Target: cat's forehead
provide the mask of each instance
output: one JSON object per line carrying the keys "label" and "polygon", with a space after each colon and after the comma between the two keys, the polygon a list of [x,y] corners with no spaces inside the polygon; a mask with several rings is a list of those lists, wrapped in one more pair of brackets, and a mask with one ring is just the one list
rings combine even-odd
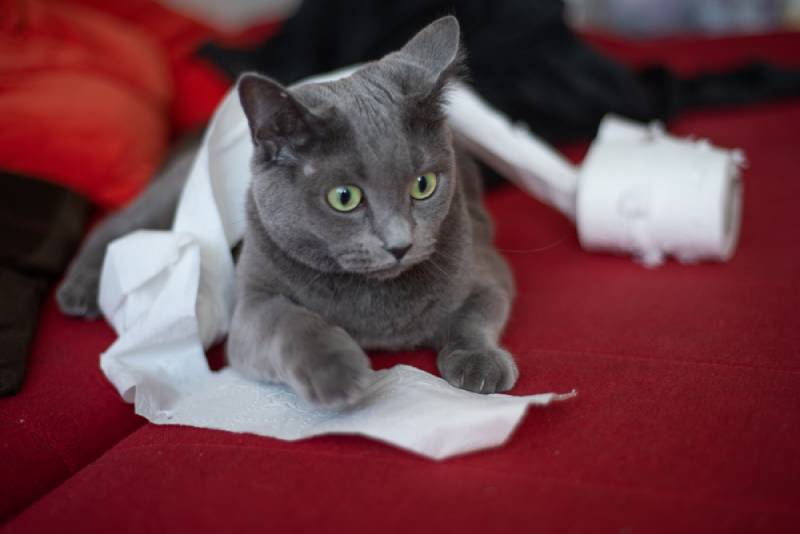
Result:
{"label": "cat's forehead", "polygon": [[296,95],[306,105],[326,115],[329,120],[339,125],[334,152],[351,164],[357,163],[366,175],[393,171],[405,173],[419,164],[424,157],[426,143],[423,135],[408,128],[409,100],[404,97],[395,81],[376,71],[366,71],[342,80],[321,84],[310,84],[298,88]]}
{"label": "cat's forehead", "polygon": [[345,118],[358,129],[382,129],[397,128],[407,114],[409,103],[402,90],[402,84],[378,67],[363,69],[346,78],[330,82],[300,85],[295,91],[296,98],[311,108],[324,111],[333,109],[340,118]]}

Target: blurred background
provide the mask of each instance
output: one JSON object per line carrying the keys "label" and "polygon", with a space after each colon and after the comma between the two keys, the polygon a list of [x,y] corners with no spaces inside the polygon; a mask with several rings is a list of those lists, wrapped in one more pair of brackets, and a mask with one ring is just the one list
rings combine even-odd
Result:
{"label": "blurred background", "polygon": [[566,0],[570,19],[574,26],[583,28],[602,30],[634,37],[663,36],[673,34],[698,33],[713,34],[752,33],[784,28],[800,29],[800,0]]}
{"label": "blurred background", "polygon": [[[780,29],[800,29],[800,0],[565,0],[568,10],[570,22],[580,29],[609,32],[637,38],[660,37],[677,34],[717,34],[752,33]],[[242,25],[254,16],[279,16],[289,14],[295,10],[302,0],[230,0],[223,2],[212,0],[164,0],[164,3],[181,10],[204,14],[208,18],[233,28]]]}

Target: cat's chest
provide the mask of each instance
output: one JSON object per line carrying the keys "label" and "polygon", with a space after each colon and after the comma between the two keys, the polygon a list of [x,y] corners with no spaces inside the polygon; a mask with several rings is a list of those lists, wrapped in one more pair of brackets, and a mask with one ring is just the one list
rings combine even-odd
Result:
{"label": "cat's chest", "polygon": [[453,280],[446,278],[420,278],[410,277],[400,280],[382,282],[355,278],[351,279],[334,277],[324,279],[320,279],[302,288],[297,295],[304,306],[320,315],[329,322],[340,326],[350,333],[364,348],[392,350],[426,345],[446,323],[448,318],[467,296]]}

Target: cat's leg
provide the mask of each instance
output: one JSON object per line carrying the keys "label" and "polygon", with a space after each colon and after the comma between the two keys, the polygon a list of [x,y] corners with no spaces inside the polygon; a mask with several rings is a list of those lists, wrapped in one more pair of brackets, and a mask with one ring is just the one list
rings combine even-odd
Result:
{"label": "cat's leg", "polygon": [[515,383],[518,377],[518,370],[512,355],[498,345],[500,335],[509,315],[510,303],[510,291],[499,285],[477,287],[455,314],[441,340],[437,363],[441,375],[453,386],[480,393],[492,393],[509,390]]}
{"label": "cat's leg", "polygon": [[330,325],[318,315],[293,303],[286,298],[250,290],[237,302],[227,342],[227,354],[230,364],[247,377],[259,381],[286,383],[309,402],[329,406],[338,406],[351,404],[360,399],[367,384],[370,370],[368,357],[352,337],[341,328]]}
{"label": "cat's leg", "polygon": [[166,229],[171,226],[178,199],[191,167],[197,147],[192,147],[180,153],[165,167],[163,172],[150,184],[146,190],[129,205],[100,223],[93,229],[69,267],[62,283],[56,293],[56,299],[62,312],[68,315],[90,318],[96,317],[99,313],[97,298],[100,275],[107,245],[112,241],[130,232],[140,229]]}

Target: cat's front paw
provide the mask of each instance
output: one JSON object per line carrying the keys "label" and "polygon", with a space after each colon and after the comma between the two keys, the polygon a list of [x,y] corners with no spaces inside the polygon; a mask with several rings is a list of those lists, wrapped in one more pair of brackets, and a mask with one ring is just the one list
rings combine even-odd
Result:
{"label": "cat's front paw", "polygon": [[295,359],[290,369],[290,385],[303,397],[311,403],[328,407],[340,407],[352,405],[362,398],[368,384],[371,373],[368,357],[355,341],[341,329],[333,329],[325,334],[304,344],[304,355]]}
{"label": "cat's front paw", "polygon": [[65,315],[81,317],[92,319],[97,317],[100,313],[98,302],[99,272],[75,272],[70,269],[61,285],[56,292],[56,300],[61,310]]}
{"label": "cat's front paw", "polygon": [[443,377],[453,386],[471,391],[485,394],[506,391],[512,388],[518,377],[518,371],[512,356],[505,350],[498,348],[479,350],[457,350],[439,355],[438,366]]}

